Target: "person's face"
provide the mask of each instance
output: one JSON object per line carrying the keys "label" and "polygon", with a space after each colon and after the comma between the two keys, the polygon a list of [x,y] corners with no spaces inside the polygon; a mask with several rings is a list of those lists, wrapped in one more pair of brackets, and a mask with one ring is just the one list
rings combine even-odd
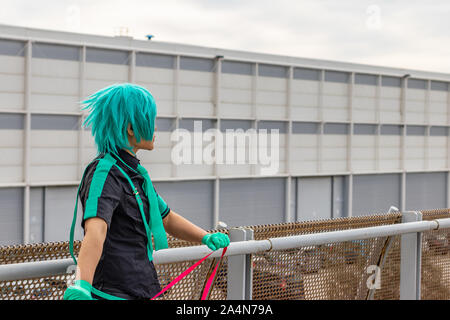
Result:
{"label": "person's face", "polygon": [[135,153],[140,149],[149,150],[153,150],[154,148],[154,144],[156,133],[155,135],[157,128],[155,124],[155,128],[154,133],[152,140],[144,140],[141,136],[141,140],[138,144],[133,130],[131,127],[131,124],[128,124],[127,132],[128,134],[128,139],[130,146],[132,146]]}

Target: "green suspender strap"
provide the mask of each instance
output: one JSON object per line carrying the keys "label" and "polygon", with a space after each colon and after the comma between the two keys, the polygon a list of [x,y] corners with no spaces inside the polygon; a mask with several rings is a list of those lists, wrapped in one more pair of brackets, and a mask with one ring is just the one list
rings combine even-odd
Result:
{"label": "green suspender strap", "polygon": [[[149,260],[152,261],[152,251],[153,253],[151,231],[152,230],[155,237],[155,245],[157,250],[168,247],[167,240],[155,192],[152,184],[147,172],[139,164],[139,173],[143,175],[145,179],[144,188],[149,200],[150,214],[150,219],[151,225],[148,224],[145,215],[142,201],[137,190],[128,175],[116,164],[116,160],[109,154],[105,154],[104,158],[93,160],[91,163],[99,159],[99,162],[93,176],[85,208],[84,219],[95,217],[97,213],[97,207],[98,199],[102,193],[103,187],[109,172],[114,164],[124,175],[127,179],[132,189],[137,201],[147,235],[147,251]],[[82,179],[77,191],[77,195],[73,219],[70,232],[69,250],[75,264],[78,264],[74,254],[73,241],[74,243],[74,232],[76,224],[79,191],[85,175],[85,171]],[[126,300],[102,292],[92,287],[92,292],[100,297],[111,300]],[[135,171],[124,162],[119,158],[119,160],[132,170]]]}
{"label": "green suspender strap", "polygon": [[[105,157],[101,159],[95,159],[91,163],[97,160],[99,160],[99,164],[97,166],[93,176],[85,209],[84,219],[90,218],[96,216],[98,199],[102,193],[103,187],[111,167],[115,164],[115,160],[110,156],[105,155]],[[69,247],[70,253],[75,264],[78,264],[74,254],[74,249],[73,245],[74,241],[74,234],[76,223],[79,193],[86,171],[84,173],[77,191],[76,203],[75,206],[73,219],[70,232],[70,238]],[[110,295],[99,290],[91,286],[91,292],[102,298],[110,300],[125,300],[125,299]]]}

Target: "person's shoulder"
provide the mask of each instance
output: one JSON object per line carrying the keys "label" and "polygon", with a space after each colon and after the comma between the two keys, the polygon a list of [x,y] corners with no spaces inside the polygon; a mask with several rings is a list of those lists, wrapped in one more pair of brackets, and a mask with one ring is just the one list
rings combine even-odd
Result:
{"label": "person's shoulder", "polygon": [[85,176],[84,180],[90,181],[97,172],[97,176],[103,176],[103,178],[107,178],[109,180],[113,180],[119,182],[122,175],[121,171],[117,167],[114,161],[108,161],[104,154],[100,154],[100,155],[96,157],[86,166],[85,171]]}
{"label": "person's shoulder", "polygon": [[105,159],[103,153],[93,159],[86,167],[85,171],[85,175],[83,181],[84,186],[89,186],[93,183],[105,185],[106,184],[110,188],[112,188],[115,192],[119,192],[122,188],[123,181],[122,174],[113,162],[108,161],[108,159]]}

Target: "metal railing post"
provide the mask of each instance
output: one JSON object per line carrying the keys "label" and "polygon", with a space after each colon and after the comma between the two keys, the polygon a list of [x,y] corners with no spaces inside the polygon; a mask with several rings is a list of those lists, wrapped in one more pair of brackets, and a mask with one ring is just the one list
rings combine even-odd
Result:
{"label": "metal railing post", "polygon": [[[252,273],[251,254],[245,255],[228,256],[228,266],[227,289],[227,300],[251,300],[252,296]],[[253,240],[253,230],[242,228],[233,228],[229,230],[230,242]]]}
{"label": "metal railing post", "polygon": [[[401,250],[400,273],[400,300],[420,300],[421,263],[421,254],[422,232],[413,233],[403,234],[401,237]],[[408,211],[402,213],[402,223],[422,221],[422,216],[421,212]]]}

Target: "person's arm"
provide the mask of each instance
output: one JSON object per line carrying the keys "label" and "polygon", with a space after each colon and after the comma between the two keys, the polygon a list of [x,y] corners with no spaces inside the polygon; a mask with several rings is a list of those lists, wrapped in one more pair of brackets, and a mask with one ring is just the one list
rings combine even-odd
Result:
{"label": "person's arm", "polygon": [[191,242],[201,242],[204,236],[207,235],[207,232],[201,228],[186,219],[172,210],[171,209],[169,213],[163,220],[163,224],[166,231],[171,235],[179,239],[185,240]]}
{"label": "person's arm", "polygon": [[78,265],[76,277],[76,280],[83,280],[92,284],[95,271],[102,254],[103,246],[107,232],[107,223],[101,218],[94,217],[85,221],[85,228],[86,232],[82,242],[78,258]]}
{"label": "person's arm", "polygon": [[220,248],[223,248],[229,245],[230,241],[227,235],[223,233],[218,232],[214,233],[209,233],[197,226],[180,215],[171,210],[170,211],[167,216],[164,217],[163,222],[165,230],[171,235],[177,238],[188,241],[193,242],[200,242],[208,246],[212,250],[216,250]]}

